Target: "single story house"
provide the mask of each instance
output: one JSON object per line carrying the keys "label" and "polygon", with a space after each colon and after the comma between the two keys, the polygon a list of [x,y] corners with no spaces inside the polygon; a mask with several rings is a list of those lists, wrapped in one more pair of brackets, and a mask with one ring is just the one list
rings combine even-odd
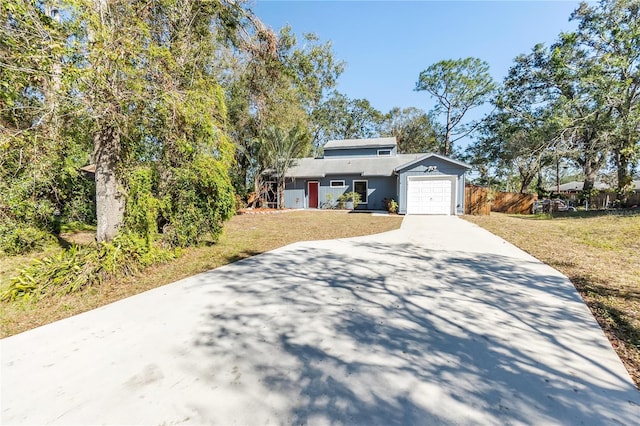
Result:
{"label": "single story house", "polygon": [[[597,196],[593,198],[591,208],[606,208],[610,207],[612,202],[616,199],[615,191],[615,187],[596,181],[593,187],[599,191]],[[571,201],[575,204],[579,202],[584,185],[584,181],[574,181],[559,185],[559,187],[553,187],[549,188],[549,192],[557,192],[567,199]],[[634,180],[627,199],[628,206],[640,205],[640,180]]]}
{"label": "single story house", "polygon": [[[559,187],[553,187],[549,188],[549,191],[555,191],[557,190],[561,193],[580,193],[583,189],[584,185],[584,181],[573,181],[559,185]],[[602,182],[596,181],[594,184],[594,188],[600,191],[614,191],[615,187],[606,184]],[[631,193],[636,193],[640,192],[640,180],[634,180],[632,183]]]}
{"label": "single story house", "polygon": [[284,204],[286,208],[316,208],[335,207],[339,196],[346,192],[356,192],[360,194],[361,202],[357,209],[372,210],[385,210],[385,200],[394,199],[399,204],[398,212],[402,214],[438,214],[449,215],[464,214],[465,172],[472,168],[465,163],[433,153],[407,154],[398,154],[396,137],[384,138],[338,140],[328,141],[324,147],[324,156],[320,158],[299,158],[285,175]]}

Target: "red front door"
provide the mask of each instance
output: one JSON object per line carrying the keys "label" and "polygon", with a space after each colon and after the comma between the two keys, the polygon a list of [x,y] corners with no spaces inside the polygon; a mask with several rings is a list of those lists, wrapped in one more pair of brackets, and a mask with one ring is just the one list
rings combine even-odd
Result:
{"label": "red front door", "polygon": [[315,181],[312,181],[308,182],[308,197],[309,201],[308,206],[310,208],[318,208],[318,194],[319,182]]}

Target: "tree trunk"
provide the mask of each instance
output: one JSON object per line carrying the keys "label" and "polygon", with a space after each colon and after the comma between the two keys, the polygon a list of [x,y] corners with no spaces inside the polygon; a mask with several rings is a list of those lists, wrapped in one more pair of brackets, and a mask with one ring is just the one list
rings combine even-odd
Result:
{"label": "tree trunk", "polygon": [[281,177],[278,177],[278,188],[279,200],[279,204],[278,208],[280,209],[284,209],[285,207],[284,193],[285,185],[285,179],[283,176],[279,176]]}
{"label": "tree trunk", "polygon": [[627,205],[626,204],[628,197],[629,186],[632,181],[632,177],[630,172],[631,156],[627,152],[626,146],[621,149],[616,149],[614,152],[614,156],[617,169],[617,174],[618,182],[616,190],[618,200],[621,206]]}
{"label": "tree trunk", "polygon": [[584,197],[588,200],[590,206],[592,204],[593,190],[595,186],[595,182],[599,166],[591,161],[586,161],[583,169],[585,178],[583,182],[583,188],[582,192]]}
{"label": "tree trunk", "polygon": [[116,235],[123,221],[125,204],[124,196],[118,175],[117,167],[120,141],[120,136],[117,128],[110,126],[105,126],[94,134],[94,157],[96,168],[95,173],[96,195],[97,229],[96,237],[98,242],[111,241]]}
{"label": "tree trunk", "polygon": [[444,147],[444,151],[443,155],[448,157],[451,153],[451,120],[450,116],[451,112],[449,108],[447,111],[447,119],[446,130]]}

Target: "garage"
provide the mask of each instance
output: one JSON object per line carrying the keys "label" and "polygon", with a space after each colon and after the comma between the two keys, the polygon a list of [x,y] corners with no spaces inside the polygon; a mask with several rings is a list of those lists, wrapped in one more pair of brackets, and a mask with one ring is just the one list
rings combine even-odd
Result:
{"label": "garage", "polygon": [[452,199],[454,199],[453,182],[449,179],[415,178],[408,178],[407,193],[407,214],[421,214],[448,215],[452,214]]}

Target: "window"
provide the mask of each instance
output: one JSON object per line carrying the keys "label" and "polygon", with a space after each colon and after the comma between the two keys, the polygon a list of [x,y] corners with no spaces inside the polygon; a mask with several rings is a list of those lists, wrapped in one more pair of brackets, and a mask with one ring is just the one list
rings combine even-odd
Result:
{"label": "window", "polygon": [[361,181],[354,180],[353,182],[353,186],[354,192],[356,192],[360,195],[361,203],[366,204],[368,201],[367,197],[368,193],[368,181],[364,180],[359,180]]}
{"label": "window", "polygon": [[330,187],[335,188],[339,187],[341,188],[346,186],[344,180],[331,180],[330,183]]}
{"label": "window", "polygon": [[391,156],[391,150],[389,149],[380,149],[378,150],[377,151],[377,155],[380,156]]}

